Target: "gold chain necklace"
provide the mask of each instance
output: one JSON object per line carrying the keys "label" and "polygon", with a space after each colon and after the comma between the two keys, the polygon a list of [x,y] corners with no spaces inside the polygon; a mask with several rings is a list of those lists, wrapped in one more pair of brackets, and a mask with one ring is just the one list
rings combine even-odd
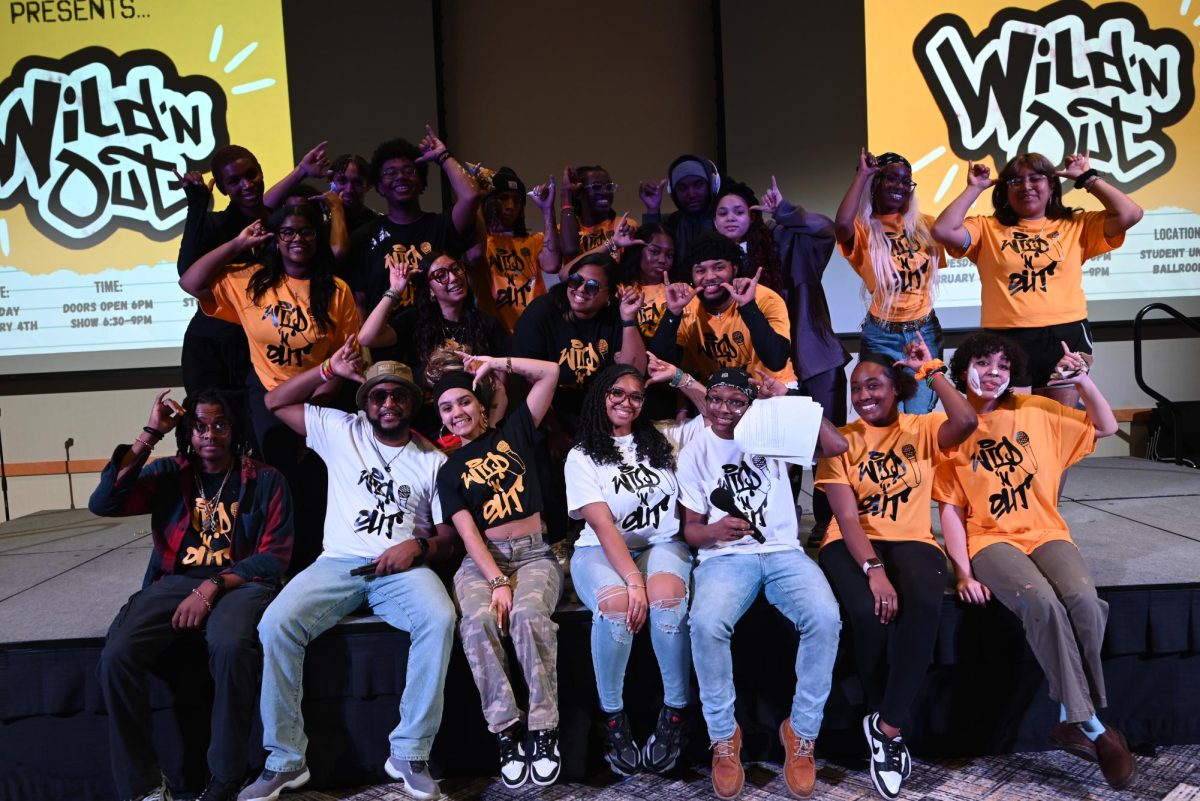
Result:
{"label": "gold chain necklace", "polygon": [[234,469],[234,465],[232,462],[211,502],[205,493],[199,470],[195,472],[194,477],[198,494],[204,505],[201,510],[202,522],[202,531],[206,532],[210,537],[216,535],[218,527],[217,513],[216,506],[219,502],[228,481]]}

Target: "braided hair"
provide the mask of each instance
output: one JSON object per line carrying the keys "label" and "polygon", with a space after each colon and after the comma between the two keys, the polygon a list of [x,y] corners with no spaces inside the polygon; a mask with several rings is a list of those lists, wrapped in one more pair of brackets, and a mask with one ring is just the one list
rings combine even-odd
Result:
{"label": "braided hair", "polygon": [[[631,365],[613,364],[601,371],[588,388],[581,409],[573,445],[599,465],[616,465],[623,461],[614,441],[612,425],[607,412],[606,400],[608,391],[624,376],[633,376],[642,381],[641,373]],[[673,446],[645,414],[639,414],[632,423],[632,434],[638,460],[659,469],[675,470],[676,462]]]}
{"label": "braided hair", "polygon": [[281,253],[278,231],[288,216],[300,216],[317,231],[315,253],[308,267],[306,278],[309,282],[310,312],[318,330],[324,332],[333,328],[334,324],[329,312],[331,303],[336,293],[336,285],[334,277],[335,259],[330,246],[329,226],[325,223],[321,209],[312,202],[286,205],[273,213],[266,228],[274,235],[266,245],[262,266],[251,276],[246,291],[256,306],[269,289],[277,287],[285,282],[286,276]]}

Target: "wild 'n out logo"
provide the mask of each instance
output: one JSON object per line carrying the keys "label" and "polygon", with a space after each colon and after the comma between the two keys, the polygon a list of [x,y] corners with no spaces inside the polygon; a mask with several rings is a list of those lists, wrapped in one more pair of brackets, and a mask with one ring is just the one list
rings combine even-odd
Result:
{"label": "wild 'n out logo", "polygon": [[104,48],[90,47],[56,60],[35,55],[21,59],[0,86],[0,209],[22,204],[33,226],[52,241],[80,250],[101,242],[119,228],[129,228],[161,242],[177,235],[186,215],[186,203],[172,170],[205,169],[211,154],[228,143],[225,94],[219,84],[205,76],[180,76],[171,60],[159,51],[137,50],[119,56]]}
{"label": "wild 'n out logo", "polygon": [[1105,173],[1125,191],[1131,191],[1168,172],[1175,163],[1176,147],[1163,130],[1184,118],[1194,103],[1193,46],[1180,30],[1150,28],[1142,11],[1130,3],[1109,3],[1094,9],[1077,0],[1064,0],[1036,11],[1007,8],[994,15],[990,25],[975,37],[960,16],[940,14],[921,30],[914,43],[914,55],[946,122],[953,149],[962,159],[979,160],[989,156],[1000,166],[1018,154],[1036,150],[1060,165],[1066,154],[1091,150],[1091,165]]}

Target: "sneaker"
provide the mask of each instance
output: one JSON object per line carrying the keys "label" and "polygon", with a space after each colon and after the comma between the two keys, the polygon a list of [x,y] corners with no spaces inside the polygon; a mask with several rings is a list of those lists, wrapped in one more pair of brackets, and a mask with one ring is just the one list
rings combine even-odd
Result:
{"label": "sneaker", "polygon": [[163,775],[160,785],[149,792],[145,794],[135,797],[132,801],[173,801],[173,797],[167,784],[165,777]]}
{"label": "sneaker", "polygon": [[870,776],[875,787],[881,796],[887,799],[894,799],[899,796],[902,784],[911,772],[911,762],[901,737],[889,738],[878,728],[878,713],[873,713],[863,718],[863,728],[870,751]]}
{"label": "sneaker", "polygon": [[524,737],[519,724],[515,724],[497,734],[501,778],[506,787],[514,789],[524,785],[529,775],[529,768],[523,741]]}
{"label": "sneaker", "polygon": [[225,782],[212,777],[202,793],[194,801],[235,801],[241,786],[241,782]]}
{"label": "sneaker", "polygon": [[740,757],[742,738],[740,727],[736,727],[731,739],[713,741],[710,746],[712,753],[711,779],[716,796],[726,801],[736,798],[742,791],[745,779],[744,769]]}
{"label": "sneaker", "polygon": [[1057,748],[1089,762],[1097,762],[1097,754],[1096,745],[1081,730],[1077,724],[1066,722],[1059,722],[1052,727],[1049,736],[1050,742]]}
{"label": "sneaker", "polygon": [[543,786],[549,785],[555,782],[559,776],[561,768],[561,758],[558,745],[558,732],[557,728],[543,730],[531,731],[530,736],[531,744],[529,760],[530,777],[534,783]]}
{"label": "sneaker", "polygon": [[686,743],[684,710],[665,706],[660,711],[655,731],[648,739],[642,751],[642,760],[645,768],[656,773],[666,773],[674,767]]}
{"label": "sneaker", "polygon": [[293,770],[278,772],[265,768],[259,778],[253,783],[245,788],[237,797],[237,801],[276,801],[283,790],[288,789],[296,789],[307,783],[310,778],[310,773],[305,765]]}
{"label": "sneaker", "polygon": [[793,730],[790,719],[785,719],[780,725],[780,739],[785,751],[785,759],[783,771],[786,786],[793,796],[799,798],[811,798],[815,785],[815,741],[798,737]]}
{"label": "sneaker", "polygon": [[642,769],[640,754],[632,735],[626,715],[623,711],[613,713],[605,713],[603,717],[605,740],[605,758],[614,772],[624,776],[632,776]]}
{"label": "sneaker", "polygon": [[385,771],[390,777],[399,781],[403,784],[406,792],[413,797],[422,801],[439,798],[441,794],[437,783],[430,774],[428,762],[424,760],[406,760],[391,756],[385,763],[384,767]]}

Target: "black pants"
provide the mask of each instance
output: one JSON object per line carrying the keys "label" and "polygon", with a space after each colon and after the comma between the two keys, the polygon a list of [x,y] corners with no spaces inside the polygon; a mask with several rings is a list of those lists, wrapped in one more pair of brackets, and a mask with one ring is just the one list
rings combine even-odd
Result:
{"label": "black pants", "polygon": [[883,625],[874,611],[874,599],[860,564],[855,562],[843,540],[836,540],[821,549],[818,560],[839,600],[844,622],[851,630],[857,667],[869,709],[877,711],[884,722],[903,730],[911,724],[911,709],[930,663],[937,630],[942,599],[947,585],[945,557],[939,549],[927,543],[871,541],[898,596],[899,614],[890,624]]}
{"label": "black pants", "polygon": [[245,377],[250,368],[249,349],[242,327],[220,321],[215,321],[229,329],[224,336],[214,336],[203,332],[213,325],[214,321],[192,319],[183,337],[181,360],[184,387],[187,397],[206,389],[217,389],[238,395],[243,392]]}
{"label": "black pants", "polygon": [[[821,405],[825,415],[836,426],[845,425],[847,416],[846,401],[847,381],[844,366],[840,366],[818,374],[799,382],[799,388],[802,393]],[[828,525],[833,516],[832,511],[825,493],[820,491],[813,491],[813,515],[818,525]]]}
{"label": "black pants", "polygon": [[180,636],[203,636],[207,644],[209,665],[215,686],[208,757],[209,770],[216,779],[233,782],[242,780],[247,768],[247,744],[256,704],[262,659],[256,626],[273,595],[272,587],[250,582],[221,595],[201,630],[175,630],[170,623],[177,606],[205,580],[170,574],[132,596],[111,624],[99,662],[99,681],[107,709],[111,763],[118,794],[123,798],[138,797],[160,785],[160,770],[155,754],[151,728],[148,675],[160,655]]}

